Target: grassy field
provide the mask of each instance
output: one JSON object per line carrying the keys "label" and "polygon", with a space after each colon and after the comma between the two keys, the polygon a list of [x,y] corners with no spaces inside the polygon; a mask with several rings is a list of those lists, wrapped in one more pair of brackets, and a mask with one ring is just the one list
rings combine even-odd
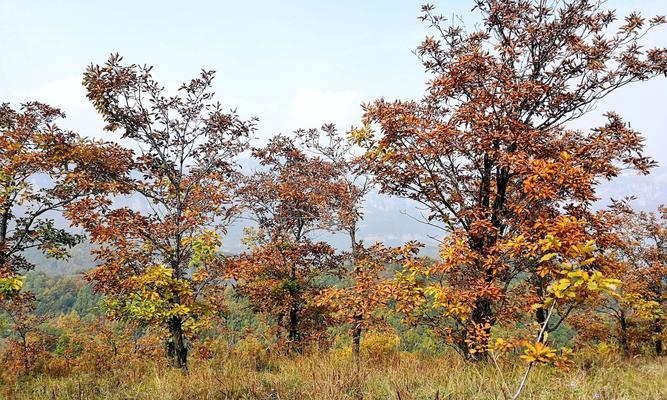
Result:
{"label": "grassy field", "polygon": [[[41,375],[22,378],[11,384],[5,384],[0,393],[6,399],[189,399],[401,399],[503,399],[501,378],[491,363],[467,363],[452,355],[429,357],[403,353],[380,360],[363,362],[357,370],[348,357],[334,352],[306,355],[294,358],[282,357],[249,358],[230,355],[227,359],[192,360],[190,371],[187,376],[158,362],[135,359],[121,367],[99,373],[73,372],[60,377]],[[638,358],[626,360],[610,356],[578,359],[577,365],[567,372],[548,367],[536,368],[531,375],[522,399],[667,399],[667,358],[657,359]],[[523,370],[523,365],[502,365],[504,378],[513,389]]]}

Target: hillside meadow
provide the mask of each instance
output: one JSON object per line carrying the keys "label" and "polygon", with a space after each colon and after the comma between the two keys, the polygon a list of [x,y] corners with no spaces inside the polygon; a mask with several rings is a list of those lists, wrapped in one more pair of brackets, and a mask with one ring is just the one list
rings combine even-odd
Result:
{"label": "hillside meadow", "polygon": [[[72,130],[58,99],[68,96],[59,91],[52,105],[37,99],[0,102],[0,396],[11,400],[106,399],[399,399],[667,399],[667,208],[663,184],[650,194],[633,185],[660,168],[657,161],[665,152],[625,115],[627,102],[613,103],[617,109],[597,109],[607,97],[633,85],[648,91],[667,76],[667,47],[661,47],[667,16],[613,11],[605,0],[470,0],[471,24],[450,16],[447,8],[424,3],[416,16],[428,33],[412,52],[424,71],[419,97],[400,90],[397,74],[365,94],[352,126],[324,117],[315,126],[272,127],[253,112],[285,105],[284,93],[255,102],[229,95],[245,107],[241,110],[216,93],[228,83],[277,89],[285,77],[274,71],[283,56],[295,68],[303,65],[282,52],[301,42],[319,46],[320,27],[287,42],[272,57],[254,49],[260,42],[247,41],[240,57],[223,52],[234,64],[263,66],[259,74],[233,76],[205,67],[178,86],[166,70],[188,57],[171,54],[156,67],[135,58],[147,51],[112,52],[103,60],[97,53],[77,71],[79,96],[98,128]],[[326,55],[368,70],[357,58],[368,52],[394,50],[392,38],[366,32]],[[129,29],[123,26],[144,2],[131,2],[132,11],[108,26],[100,22],[124,2],[96,14],[93,28],[117,35],[138,32],[153,15]],[[337,115],[327,102],[301,101],[299,114]],[[184,36],[208,13],[184,2],[198,14],[168,28]],[[382,13],[397,5],[378,3],[364,12],[377,24],[394,23]],[[368,231],[370,215],[384,219],[380,233]],[[399,215],[424,229],[407,231],[397,221]],[[212,31],[228,24],[216,19],[204,42],[214,46]],[[608,186],[627,184],[626,195],[612,196]],[[665,122],[641,109],[642,122]],[[169,31],[161,27],[145,34],[150,40]],[[360,75],[344,77],[350,85],[364,84]],[[328,69],[317,67],[319,79],[329,80]],[[258,30],[273,35],[272,20]],[[291,105],[281,113],[295,122]],[[302,90],[309,78],[295,74]],[[355,43],[372,37],[372,47]],[[335,12],[352,17],[342,5]],[[358,102],[345,91],[344,102]],[[174,12],[167,1],[159,9]]]}
{"label": "hillside meadow", "polygon": [[[382,354],[373,354],[376,358],[355,366],[350,359],[349,351],[318,352],[297,358],[271,356],[232,351],[229,355],[194,362],[188,376],[170,368],[164,362],[135,359],[101,371],[73,371],[62,376],[46,374],[24,377],[12,384],[3,384],[0,392],[6,399],[119,399],[154,399],[177,400],[202,399],[353,399],[433,400],[438,399],[503,399],[503,381],[512,385],[520,380],[524,365],[502,364],[503,378],[492,364],[469,364],[456,355],[427,356],[402,352],[389,352],[385,348]],[[667,360],[646,358],[623,359],[613,355],[578,356],[575,368],[567,371],[542,366],[533,372],[522,398],[543,400],[616,399],[658,400],[667,398]]]}

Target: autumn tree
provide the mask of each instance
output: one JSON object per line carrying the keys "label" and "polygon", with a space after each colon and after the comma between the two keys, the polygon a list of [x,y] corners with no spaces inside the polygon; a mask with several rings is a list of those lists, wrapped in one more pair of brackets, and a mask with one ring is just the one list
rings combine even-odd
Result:
{"label": "autumn tree", "polygon": [[82,237],[63,227],[58,227],[55,220],[57,216],[68,212],[78,203],[92,197],[118,192],[126,176],[129,159],[128,153],[117,145],[83,139],[74,132],[61,129],[56,124],[57,119],[64,118],[64,113],[57,109],[41,103],[32,102],[23,104],[19,110],[14,110],[6,103],[0,105],[0,303],[12,297],[19,300],[18,292],[23,284],[19,274],[35,267],[22,256],[26,250],[37,249],[50,258],[64,258],[68,256],[68,249],[79,243]]}
{"label": "autumn tree", "polygon": [[244,121],[233,111],[226,111],[221,103],[213,101],[212,83],[215,71],[202,70],[200,76],[182,85],[175,94],[168,96],[163,88],[152,76],[152,66],[124,65],[119,55],[112,55],[105,65],[91,65],[83,75],[88,97],[107,123],[106,128],[109,132],[121,131],[121,137],[132,142],[136,150],[132,165],[132,179],[126,187],[141,208],[115,207],[110,199],[82,203],[71,217],[89,231],[99,265],[87,274],[97,290],[107,295],[107,304],[113,316],[145,325],[163,328],[168,332],[167,353],[175,366],[187,369],[187,349],[186,338],[207,324],[209,316],[217,311],[220,301],[220,284],[224,278],[221,268],[220,235],[238,211],[233,194],[239,179],[235,166],[235,156],[244,150],[249,136],[254,129],[254,120]]}
{"label": "autumn tree", "polygon": [[[608,258],[593,240],[588,239],[586,222],[568,216],[560,216],[547,227],[547,233],[540,239],[531,243],[520,237],[509,246],[512,250],[510,256],[515,258],[520,255],[539,258],[538,276],[549,282],[545,295],[534,296],[529,304],[532,309],[545,309],[546,313],[543,319],[534,323],[534,332],[523,333],[507,339],[498,336],[492,346],[479,347],[487,341],[475,341],[472,349],[490,355],[501,378],[504,398],[514,400],[519,398],[526,385],[531,370],[536,366],[550,364],[567,370],[572,363],[571,357],[572,351],[569,347],[555,348],[549,343],[548,333],[563,322],[572,309],[578,306],[604,298],[619,299],[618,289],[622,282],[612,277],[607,277],[616,265],[605,265],[614,258]],[[523,376],[512,395],[498,363],[499,357],[519,348],[523,348],[523,354],[519,357],[527,363]],[[434,290],[437,302],[439,292]]]}
{"label": "autumn tree", "polygon": [[627,202],[614,202],[614,207],[608,214],[611,223],[623,240],[612,250],[619,261],[618,267],[612,273],[624,283],[618,299],[601,299],[576,314],[571,324],[575,327],[580,337],[590,340],[601,341],[609,339],[616,342],[626,356],[640,350],[645,343],[653,343],[652,350],[657,356],[663,354],[664,329],[667,301],[667,271],[666,267],[667,255],[667,211],[664,206],[659,207],[658,213],[632,210]]}
{"label": "autumn tree", "polygon": [[320,129],[297,130],[296,135],[305,150],[311,152],[326,161],[332,164],[338,173],[338,186],[337,196],[339,202],[334,223],[334,229],[346,233],[350,241],[350,249],[353,254],[356,248],[362,244],[358,237],[359,222],[363,217],[363,204],[365,196],[373,189],[373,183],[371,178],[355,160],[355,145],[346,133],[340,133],[333,124],[326,124]]}
{"label": "autumn tree", "polygon": [[[442,262],[437,266],[430,294],[462,307],[461,321],[453,321],[446,306],[441,319],[454,324],[451,338],[468,358],[483,358],[485,353],[472,353],[471,348],[484,347],[492,326],[515,313],[517,304],[526,304],[525,296],[546,297],[550,282],[539,274],[540,261],[532,256],[506,257],[510,241],[542,239],[557,217],[562,215],[586,222],[593,240],[596,232],[605,230],[589,207],[597,198],[596,187],[603,181],[613,179],[624,167],[647,173],[654,163],[642,154],[644,139],[613,112],[606,113],[606,124],[585,131],[568,128],[568,123],[591,111],[600,99],[629,84],[667,73],[667,50],[642,47],[642,37],[650,30],[665,23],[664,16],[647,20],[634,12],[617,28],[615,12],[603,10],[600,2],[585,0],[551,2],[518,0],[477,0],[474,7],[483,20],[470,31],[435,13],[431,5],[424,6],[421,19],[429,24],[437,37],[427,37],[416,51],[430,77],[426,94],[421,101],[387,101],[382,98],[364,106],[364,127],[353,132],[353,137],[366,151],[361,160],[374,175],[382,192],[410,198],[426,208],[428,221],[443,228]],[[548,311],[540,306],[533,312],[536,322],[543,324]],[[605,241],[595,240],[599,247]]]}
{"label": "autumn tree", "polygon": [[650,336],[656,356],[662,355],[664,351],[665,323],[667,316],[667,207],[663,205],[658,208],[658,213],[646,212],[635,213],[626,228],[629,227],[629,242],[626,248],[626,253],[629,263],[628,277],[624,280],[625,286],[624,302],[635,308],[637,317],[648,321]]}
{"label": "autumn tree", "polygon": [[0,303],[0,320],[5,321],[12,334],[9,338],[7,349],[4,350],[5,362],[13,366],[13,373],[29,374],[33,371],[38,361],[47,354],[47,350],[50,340],[49,335],[44,332],[40,326],[47,318],[43,316],[34,315],[34,296],[29,293],[17,293],[13,300]]}
{"label": "autumn tree", "polygon": [[313,239],[315,233],[333,229],[337,213],[339,200],[336,194],[340,188],[339,175],[335,165],[321,158],[309,156],[297,146],[294,140],[282,135],[276,135],[265,147],[253,149],[253,156],[260,161],[262,169],[247,177],[239,192],[247,210],[247,216],[257,224],[246,239],[249,246],[249,252],[240,256],[232,263],[233,275],[238,281],[236,290],[251,301],[255,309],[268,316],[274,322],[279,339],[285,342],[287,351],[300,351],[305,340],[315,333],[322,333],[327,323],[327,314],[324,308],[315,304],[314,299],[325,283],[325,277],[340,276],[341,263],[330,244]]}
{"label": "autumn tree", "polygon": [[[324,124],[321,129],[300,130],[295,133],[305,149],[321,157],[333,165],[339,174],[336,195],[338,202],[333,230],[345,232],[350,242],[350,250],[342,257],[348,265],[347,276],[354,286],[342,291],[326,291],[322,299],[328,299],[330,304],[337,309],[339,316],[351,311],[357,314],[341,318],[352,325],[352,352],[354,359],[358,359],[362,332],[371,322],[369,317],[373,310],[387,302],[380,294],[382,285],[378,283],[379,275],[383,269],[382,260],[388,261],[391,254],[380,254],[384,249],[381,245],[367,249],[358,237],[359,223],[363,217],[363,204],[366,196],[373,188],[372,179],[355,160],[355,145],[348,135],[339,131],[331,124]],[[360,302],[351,308],[346,307],[356,300]],[[357,295],[366,297],[354,299]]]}
{"label": "autumn tree", "polygon": [[351,325],[352,349],[352,357],[355,362],[359,362],[360,346],[363,332],[376,328],[382,328],[386,323],[385,319],[393,294],[393,282],[387,272],[387,266],[396,261],[397,249],[388,249],[379,244],[368,247],[359,246],[354,257],[354,263],[350,265],[345,277],[348,282],[341,286],[326,287],[316,298],[317,303],[330,310],[334,319],[341,324],[347,324]]}

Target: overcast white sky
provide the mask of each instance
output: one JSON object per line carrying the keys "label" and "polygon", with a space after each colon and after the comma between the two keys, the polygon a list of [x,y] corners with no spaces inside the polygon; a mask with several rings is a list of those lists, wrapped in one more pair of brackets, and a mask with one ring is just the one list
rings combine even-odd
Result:
{"label": "overcast white sky", "polygon": [[[290,132],[299,127],[313,127],[332,121],[344,129],[357,123],[361,114],[360,103],[380,97],[409,99],[422,97],[426,76],[412,51],[429,31],[417,18],[422,1],[411,0],[377,1],[193,1],[181,2],[155,1],[0,1],[0,101],[10,101],[14,106],[26,100],[39,100],[61,108],[69,115],[60,125],[85,135],[112,138],[102,131],[102,122],[86,99],[80,83],[83,70],[91,63],[103,63],[111,52],[119,52],[127,62],[155,65],[155,74],[170,87],[195,76],[201,68],[217,70],[215,88],[221,100],[244,115],[260,117],[259,136],[266,137],[278,132]],[[662,165],[648,178],[629,176],[603,188],[603,196],[638,195],[638,207],[651,208],[667,200],[667,139],[664,130],[667,125],[667,79],[662,78],[620,90],[598,105],[594,112],[575,124],[579,128],[589,128],[599,122],[603,112],[615,110],[647,137],[647,151]],[[409,239],[426,240],[427,229],[398,214],[402,210],[413,211],[407,202],[373,196],[368,207],[368,220],[362,232],[369,239],[379,239],[397,243]],[[623,15],[632,10],[642,11],[646,15],[667,14],[667,0],[609,0],[606,6]],[[472,0],[433,1],[441,13],[460,15],[469,24],[478,18],[470,12]],[[667,47],[667,28],[663,27],[645,38],[648,45]]]}

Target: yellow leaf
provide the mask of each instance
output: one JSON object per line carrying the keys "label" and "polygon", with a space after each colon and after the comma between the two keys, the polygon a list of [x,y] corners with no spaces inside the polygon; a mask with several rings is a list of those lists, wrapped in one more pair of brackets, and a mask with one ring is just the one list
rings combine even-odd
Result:
{"label": "yellow leaf", "polygon": [[556,253],[549,253],[542,256],[539,261],[540,263],[548,261],[555,257],[558,254]]}

